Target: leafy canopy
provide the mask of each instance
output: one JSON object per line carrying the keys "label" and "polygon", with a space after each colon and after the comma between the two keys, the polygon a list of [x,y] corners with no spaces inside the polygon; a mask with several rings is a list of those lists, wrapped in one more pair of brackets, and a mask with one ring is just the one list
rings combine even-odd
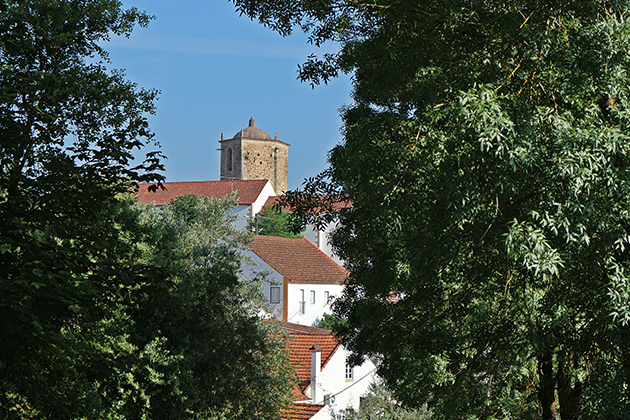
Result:
{"label": "leafy canopy", "polygon": [[131,312],[133,323],[129,328],[130,340],[140,349],[156,341],[161,343],[161,360],[169,360],[161,365],[150,365],[161,381],[147,386],[148,404],[143,408],[152,419],[187,418],[217,418],[264,420],[278,418],[279,410],[288,404],[294,377],[288,362],[285,337],[278,324],[264,322],[257,316],[265,306],[261,278],[239,279],[240,268],[244,258],[241,232],[236,231],[227,215],[237,204],[236,194],[217,200],[191,195],[178,197],[158,211],[148,208],[143,212],[144,224],[147,233],[145,258],[168,275],[169,288],[165,293],[149,294],[138,300]]}
{"label": "leafy canopy", "polygon": [[[330,152],[330,168],[305,187],[306,192],[323,196],[347,198],[354,206],[338,213],[340,225],[332,240],[338,255],[346,261],[351,279],[335,309],[350,325],[338,331],[358,358],[369,356],[379,360],[379,373],[393,388],[397,399],[415,407],[427,402],[437,418],[626,418],[630,402],[628,391],[629,301],[629,115],[630,1],[438,1],[386,0],[370,3],[338,1],[233,0],[238,10],[285,35],[297,27],[308,33],[314,45],[336,40],[340,51],[320,57],[311,56],[300,69],[299,78],[320,84],[342,72],[352,73],[354,103],[342,110],[344,141]],[[299,214],[305,222],[316,216],[305,205]],[[302,204],[296,191],[295,207]]]}
{"label": "leafy canopy", "polygon": [[123,9],[119,0],[67,0],[31,1],[1,0],[0,7],[0,334],[4,339],[0,350],[0,412],[3,417],[93,418],[107,406],[95,384],[109,376],[126,352],[123,344],[112,343],[105,327],[123,296],[141,285],[162,285],[158,274],[134,260],[139,252],[133,240],[137,231],[117,197],[139,181],[161,181],[160,151],[150,151],[135,164],[131,153],[154,142],[145,117],[154,110],[155,91],[141,89],[126,79],[121,71],[110,71],[105,68],[106,53],[101,45],[113,35],[129,35],[134,26],[146,24],[151,18],[135,9]]}
{"label": "leafy canopy", "polygon": [[254,221],[250,222],[254,231],[258,234],[269,236],[275,236],[291,238],[301,238],[302,236],[292,232],[292,213],[282,208],[275,208],[275,206],[266,206],[256,216]]}

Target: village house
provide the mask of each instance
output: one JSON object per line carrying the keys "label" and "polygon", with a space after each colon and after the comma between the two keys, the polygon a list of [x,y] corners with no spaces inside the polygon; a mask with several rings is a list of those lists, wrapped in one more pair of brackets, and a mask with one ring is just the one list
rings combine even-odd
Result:
{"label": "village house", "polygon": [[233,224],[236,229],[241,230],[247,228],[253,216],[261,210],[269,197],[274,196],[274,191],[269,180],[233,180],[229,181],[199,181],[177,182],[163,182],[165,190],[159,189],[155,192],[148,191],[148,184],[140,184],[137,198],[139,202],[153,205],[159,208],[179,196],[186,195],[194,195],[218,199],[235,193],[238,199],[237,206],[231,211],[230,215],[235,217]]}
{"label": "village house", "polygon": [[367,392],[370,385],[376,378],[376,366],[368,359],[360,366],[351,366],[348,362],[349,353],[337,340],[329,330],[289,323],[283,323],[283,327],[289,336],[290,363],[296,368],[297,381],[294,390],[294,403],[286,414],[284,418],[299,419],[330,420],[332,411],[338,411],[349,408],[359,409],[360,399]]}
{"label": "village house", "polygon": [[279,320],[309,326],[317,323],[325,313],[331,314],[330,302],[341,293],[348,272],[308,240],[304,238],[297,239],[260,235],[254,237],[248,247],[252,264],[244,268],[245,275],[252,275],[256,272],[266,272],[267,276],[263,291],[268,302],[270,315]]}

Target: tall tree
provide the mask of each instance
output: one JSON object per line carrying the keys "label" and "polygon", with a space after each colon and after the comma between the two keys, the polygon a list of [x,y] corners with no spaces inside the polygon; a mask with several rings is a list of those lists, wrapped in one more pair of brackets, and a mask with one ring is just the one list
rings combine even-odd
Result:
{"label": "tall tree", "polygon": [[[397,399],[414,406],[427,402],[437,418],[534,418],[571,420],[581,418],[627,418],[630,406],[629,254],[629,89],[630,1],[611,1],[383,0],[378,2],[249,0],[233,0],[239,10],[285,35],[296,26],[307,32],[315,45],[331,40],[340,42],[339,52],[311,58],[300,68],[299,78],[321,83],[341,72],[352,73],[354,103],[342,110],[344,141],[330,153],[330,168],[308,185],[305,193],[352,200],[353,208],[339,212],[340,227],[332,238],[338,255],[346,261],[351,278],[335,311],[349,321],[349,327],[338,331],[357,357],[371,356],[379,359],[379,372],[395,390]],[[295,206],[310,203],[294,191]],[[314,217],[306,208],[302,217]]]}
{"label": "tall tree", "polygon": [[289,403],[294,377],[286,348],[286,338],[278,324],[263,321],[258,314],[266,307],[262,290],[262,278],[239,279],[245,236],[233,227],[227,215],[237,204],[236,194],[218,200],[192,195],[178,197],[158,212],[150,208],[145,214],[145,258],[169,274],[167,293],[144,294],[128,313],[132,320],[128,328],[129,340],[139,349],[149,348],[152,343],[160,343],[159,357],[146,363],[160,380],[143,379],[147,403],[131,418],[139,418],[142,413],[153,419],[185,419],[210,418],[265,420],[277,419],[281,409]]}
{"label": "tall tree", "polygon": [[130,189],[135,181],[160,181],[160,153],[152,151],[139,163],[133,163],[132,150],[152,143],[153,135],[148,128],[146,116],[152,112],[156,92],[140,89],[126,79],[121,71],[108,71],[105,67],[107,54],[102,46],[113,35],[129,35],[135,24],[145,25],[151,17],[132,8],[125,10],[118,0],[1,0],[0,5],[0,337],[0,415],[4,418],[105,418],[101,410],[112,404],[102,400],[98,386],[123,360],[124,349],[113,345],[104,325],[126,292],[159,281],[159,274],[134,261],[138,251],[132,241],[135,222],[127,217],[117,195]]}

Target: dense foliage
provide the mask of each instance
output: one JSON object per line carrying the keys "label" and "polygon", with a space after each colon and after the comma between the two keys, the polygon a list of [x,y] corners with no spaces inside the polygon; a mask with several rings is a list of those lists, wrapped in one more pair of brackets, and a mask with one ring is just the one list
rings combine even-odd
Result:
{"label": "dense foliage", "polygon": [[[351,280],[335,310],[350,323],[338,332],[357,356],[378,358],[379,372],[395,390],[396,398],[412,406],[428,403],[436,418],[527,419],[627,418],[630,407],[630,309],[630,211],[629,73],[630,57],[629,1],[382,0],[377,2],[250,0],[233,0],[239,10],[286,35],[297,25],[318,45],[328,40],[340,42],[339,52],[311,58],[300,68],[300,78],[318,83],[343,72],[352,73],[354,103],[342,110],[344,141],[330,153],[330,169],[306,186],[306,194],[352,200],[353,208],[338,213],[340,225],[333,238],[337,254],[347,262]],[[293,192],[295,206],[307,203],[302,192]],[[313,218],[308,205],[301,211],[304,219]]]}
{"label": "dense foliage", "polygon": [[291,213],[281,208],[276,208],[273,206],[266,206],[255,216],[255,220],[251,222],[253,226],[250,226],[255,233],[268,236],[275,236],[291,238],[301,238],[302,236],[292,232]]}
{"label": "dense foliage", "polygon": [[347,321],[334,315],[324,313],[321,319],[317,323],[316,327],[333,331],[338,331],[343,329],[347,327]]}
{"label": "dense foliage", "polygon": [[159,343],[159,350],[151,361],[149,372],[155,379],[149,380],[145,392],[146,406],[131,418],[139,418],[142,413],[153,419],[213,418],[240,419],[275,419],[291,393],[293,374],[289,366],[284,335],[277,324],[264,322],[257,316],[265,306],[261,278],[239,279],[244,236],[233,228],[227,215],[238,202],[235,195],[218,200],[196,196],[180,196],[157,212],[149,209],[143,225],[148,235],[145,239],[145,259],[169,274],[167,292],[142,295],[130,309],[129,339],[140,349]]}
{"label": "dense foliage", "polygon": [[133,8],[124,10],[119,0],[0,0],[0,419],[274,418],[287,390],[282,336],[255,319],[256,305],[251,292],[236,281],[240,262],[233,232],[226,227],[225,210],[230,203],[188,203],[189,219],[182,216],[181,204],[161,213],[143,212],[123,197],[137,182],[162,180],[159,151],[149,151],[143,159],[136,151],[154,143],[146,118],[154,110],[155,91],[143,90],[125,79],[123,72],[106,70],[105,42],[113,35],[129,35],[135,24],[145,25],[151,18]]}
{"label": "dense foliage", "polygon": [[146,115],[152,111],[156,92],[139,89],[119,72],[107,71],[102,62],[105,53],[99,44],[113,35],[128,35],[136,24],[145,25],[150,17],[133,9],[123,10],[119,2],[110,0],[92,1],[25,1],[3,0],[0,4],[0,337],[0,409],[4,417],[54,416],[58,418],[94,417],[104,404],[92,386],[110,373],[121,360],[121,349],[113,350],[101,324],[119,298],[137,285],[159,283],[152,270],[134,262],[134,244],[126,239],[128,224],[116,196],[141,180],[161,180],[159,152],[150,152],[132,168],[132,150],[151,143],[153,135],[148,129]]}
{"label": "dense foliage", "polygon": [[358,411],[351,408],[344,409],[333,413],[333,420],[427,420],[431,419],[431,413],[424,407],[416,409],[406,409],[394,400],[391,393],[385,384],[381,380],[371,384],[369,390],[365,395],[361,397],[360,407]]}

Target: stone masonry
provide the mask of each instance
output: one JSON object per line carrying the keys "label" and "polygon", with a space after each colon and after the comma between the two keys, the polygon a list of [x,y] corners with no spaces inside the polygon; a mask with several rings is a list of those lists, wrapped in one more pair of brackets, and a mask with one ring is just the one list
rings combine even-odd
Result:
{"label": "stone masonry", "polygon": [[248,127],[239,131],[230,139],[224,139],[222,133],[220,142],[221,146],[221,180],[245,180],[268,179],[277,195],[282,195],[287,191],[288,167],[288,144],[277,139],[277,132],[273,140],[266,132],[255,127],[255,121],[251,117]]}

